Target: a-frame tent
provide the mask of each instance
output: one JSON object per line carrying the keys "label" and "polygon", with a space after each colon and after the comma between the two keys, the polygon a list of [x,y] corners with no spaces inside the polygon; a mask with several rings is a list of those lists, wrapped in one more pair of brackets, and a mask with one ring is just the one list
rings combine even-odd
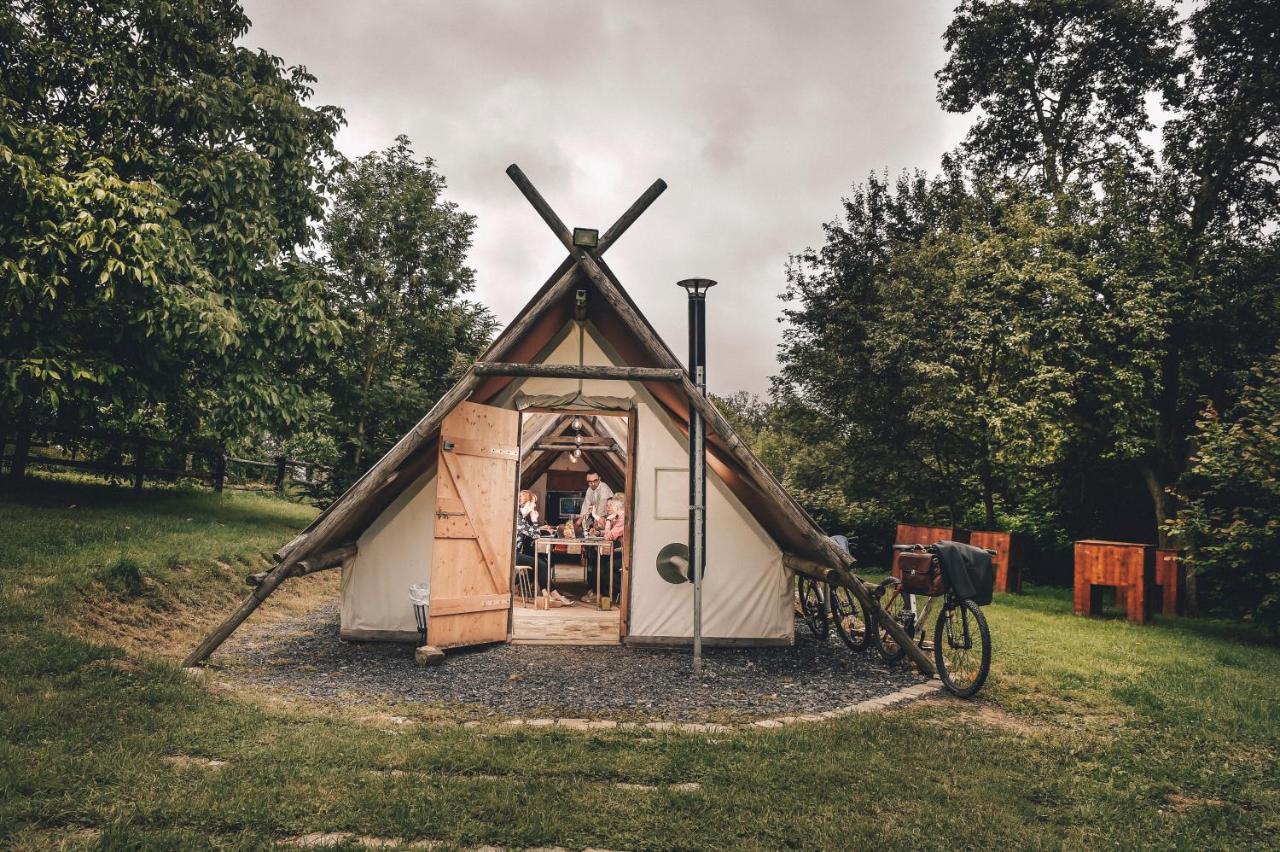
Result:
{"label": "a-frame tent", "polygon": [[[656,505],[664,487],[660,470],[683,475],[687,460],[669,452],[687,438],[690,413],[696,409],[707,423],[708,509],[708,563],[704,594],[704,635],[717,639],[716,614],[745,607],[754,611],[745,628],[748,634],[724,639],[777,639],[791,629],[788,571],[801,572],[850,589],[874,612],[879,609],[862,582],[850,573],[851,557],[835,545],[738,437],[729,423],[694,385],[672,351],[652,328],[601,257],[666,187],[658,180],[591,248],[574,244],[573,235],[515,165],[508,173],[570,254],[482,356],[414,427],[303,532],[277,552],[278,565],[255,578],[256,589],[184,662],[191,666],[205,659],[284,579],[331,567],[344,567],[344,627],[359,581],[422,558],[422,550],[431,549],[430,566],[432,641],[444,634],[443,646],[504,639],[510,603],[511,524],[519,454],[519,410],[627,410],[644,438],[667,435],[659,461],[642,462],[653,447],[630,435],[634,477],[629,552],[635,587],[623,593],[633,601],[628,639],[680,639],[688,634],[669,593],[652,610],[641,614],[640,587],[655,590],[653,560],[658,542],[683,541],[688,527]],[[413,619],[404,582],[383,583],[381,610],[396,612],[386,636],[398,639]],[[892,621],[882,619],[922,671],[932,672],[932,664]],[[715,515],[732,519],[730,534],[718,534]],[[390,525],[399,525],[405,535],[384,535]],[[377,638],[379,629],[364,629],[364,638]],[[680,586],[664,591],[685,594]]]}

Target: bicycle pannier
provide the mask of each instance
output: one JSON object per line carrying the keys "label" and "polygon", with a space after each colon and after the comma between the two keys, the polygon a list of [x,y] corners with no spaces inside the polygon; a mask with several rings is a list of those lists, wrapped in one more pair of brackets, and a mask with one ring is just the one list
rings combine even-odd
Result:
{"label": "bicycle pannier", "polygon": [[903,592],[915,595],[936,596],[944,594],[943,581],[940,563],[935,556],[929,553],[904,552],[897,555]]}

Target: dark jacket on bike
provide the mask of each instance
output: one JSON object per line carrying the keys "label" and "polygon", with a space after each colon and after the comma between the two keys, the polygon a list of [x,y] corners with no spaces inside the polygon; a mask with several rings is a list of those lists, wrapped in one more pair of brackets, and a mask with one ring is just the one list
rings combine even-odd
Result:
{"label": "dark jacket on bike", "polygon": [[995,577],[992,557],[982,548],[951,541],[939,541],[934,545],[944,576],[955,594],[962,599],[971,599],[981,607],[992,602]]}

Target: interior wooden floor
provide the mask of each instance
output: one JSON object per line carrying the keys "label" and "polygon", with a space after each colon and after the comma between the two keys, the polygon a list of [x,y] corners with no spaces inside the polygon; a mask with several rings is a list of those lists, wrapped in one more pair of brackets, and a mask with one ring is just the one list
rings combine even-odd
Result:
{"label": "interior wooden floor", "polygon": [[615,645],[620,644],[620,612],[616,606],[608,610],[601,610],[595,605],[577,605],[543,610],[533,608],[532,601],[523,604],[517,596],[512,610],[512,644]]}

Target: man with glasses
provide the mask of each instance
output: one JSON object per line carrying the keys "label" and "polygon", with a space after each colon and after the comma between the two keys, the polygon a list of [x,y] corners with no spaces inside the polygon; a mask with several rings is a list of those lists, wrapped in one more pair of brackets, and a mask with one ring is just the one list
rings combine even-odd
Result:
{"label": "man with glasses", "polygon": [[585,492],[579,517],[583,535],[588,535],[593,527],[602,525],[608,514],[607,501],[614,496],[610,487],[602,482],[598,472],[589,469],[586,474],[587,488]]}
{"label": "man with glasses", "polygon": [[[601,535],[604,522],[609,514],[608,502],[614,496],[610,487],[602,482],[598,472],[589,469],[586,474],[587,489],[585,493],[579,518],[583,536],[591,535],[594,527],[597,535]],[[596,583],[596,564],[594,559],[586,559],[586,583],[589,591],[580,599],[585,604],[595,603],[597,598],[594,588]]]}

